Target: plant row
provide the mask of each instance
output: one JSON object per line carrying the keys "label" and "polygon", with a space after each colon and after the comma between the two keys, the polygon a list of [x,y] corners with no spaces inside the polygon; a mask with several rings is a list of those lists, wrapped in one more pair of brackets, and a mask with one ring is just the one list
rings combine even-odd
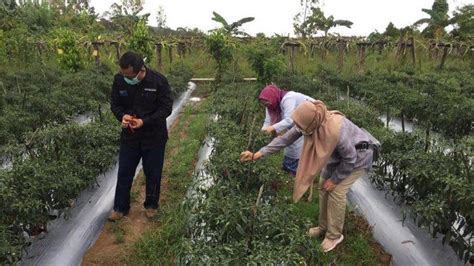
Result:
{"label": "plant row", "polygon": [[29,243],[31,237],[47,230],[47,225],[50,220],[59,216],[66,209],[74,206],[74,200],[78,194],[93,183],[99,175],[109,169],[116,160],[116,155],[118,151],[118,126],[111,114],[106,114],[103,118],[84,126],[73,124],[69,124],[46,128],[29,134],[29,142],[12,148],[6,155],[12,159],[12,168],[0,170],[0,210],[2,214],[0,220],[0,264],[11,264],[15,262],[21,257],[23,250]]}
{"label": "plant row", "polygon": [[[316,77],[302,76],[288,76],[279,81],[282,87],[293,88],[327,101],[330,107],[341,111],[358,125],[367,129],[382,142],[382,156],[371,178],[372,182],[378,187],[385,190],[393,196],[397,203],[402,205],[404,210],[403,217],[410,215],[418,225],[427,228],[434,237],[442,233],[443,242],[451,245],[462,260],[472,262],[474,258],[472,243],[474,227],[474,187],[472,167],[473,148],[472,124],[474,120],[474,100],[472,96],[472,78],[464,73],[451,74],[411,75],[404,73],[370,73],[366,75],[345,77],[329,69],[323,69]],[[386,128],[380,119],[381,113],[389,117],[401,117],[402,124],[406,121],[414,122],[418,128],[413,132],[394,132]],[[355,98],[347,98],[348,94]]]}

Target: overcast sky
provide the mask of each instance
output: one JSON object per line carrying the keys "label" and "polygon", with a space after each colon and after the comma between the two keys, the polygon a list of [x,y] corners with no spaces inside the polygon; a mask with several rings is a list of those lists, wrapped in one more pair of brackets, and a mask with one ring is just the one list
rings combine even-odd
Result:
{"label": "overcast sky", "polygon": [[[216,28],[219,24],[211,20],[213,10],[218,12],[229,22],[233,22],[241,18],[251,16],[255,17],[255,21],[245,24],[243,30],[252,35],[263,31],[268,37],[276,33],[283,35],[293,34],[293,18],[301,9],[299,0],[172,0],[145,0],[145,13],[150,13],[149,25],[156,25],[156,14],[159,6],[162,6],[167,17],[167,26],[174,29],[178,27],[198,28],[203,31]],[[342,26],[331,30],[330,33],[337,33],[348,36],[353,35],[367,35],[376,30],[383,32],[388,23],[392,22],[398,27],[403,27],[411,24],[421,18],[428,16],[420,10],[424,8],[431,8],[433,0],[322,0],[322,8],[326,15],[332,15],[337,19],[346,19],[355,23],[350,30]],[[111,5],[120,0],[91,0],[91,4],[99,14],[109,10]],[[458,7],[467,4],[474,4],[474,0],[448,0],[450,7],[450,13]]]}

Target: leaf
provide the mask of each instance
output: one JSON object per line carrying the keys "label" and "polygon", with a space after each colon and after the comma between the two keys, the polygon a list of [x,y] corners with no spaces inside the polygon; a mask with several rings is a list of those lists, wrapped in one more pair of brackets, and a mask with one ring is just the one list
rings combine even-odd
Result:
{"label": "leaf", "polygon": [[236,230],[243,236],[245,236],[245,233],[243,229],[240,224],[237,224],[236,226]]}
{"label": "leaf", "polygon": [[246,23],[253,21],[256,18],[252,17],[245,17],[247,18],[243,18],[231,24],[230,28],[232,29],[237,28],[241,26]]}
{"label": "leaf", "polygon": [[417,26],[423,24],[427,23],[431,23],[431,19],[429,18],[425,18],[421,19],[415,22],[413,25]]}
{"label": "leaf", "polygon": [[344,27],[350,28],[351,28],[351,27],[353,24],[353,22],[346,20],[335,20],[333,23],[333,25],[346,26]]}
{"label": "leaf", "polygon": [[222,24],[224,28],[228,28],[229,26],[227,22],[221,15],[214,11],[213,12],[214,17],[211,19]]}

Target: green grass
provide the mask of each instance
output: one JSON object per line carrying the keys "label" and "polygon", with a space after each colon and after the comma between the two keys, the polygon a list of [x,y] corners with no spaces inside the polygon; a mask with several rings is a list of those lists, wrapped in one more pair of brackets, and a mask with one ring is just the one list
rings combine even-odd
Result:
{"label": "green grass", "polygon": [[132,190],[130,194],[130,198],[131,202],[137,202],[139,195],[140,191],[138,190]]}
{"label": "green grass", "polygon": [[[145,232],[139,241],[134,244],[130,253],[131,254],[126,260],[126,264],[141,265],[169,265],[174,264],[174,255],[179,245],[180,236],[183,236],[187,227],[186,220],[187,215],[181,207],[181,203],[185,197],[188,187],[192,180],[191,174],[194,168],[193,162],[197,159],[197,153],[206,134],[206,126],[209,118],[208,109],[208,102],[204,101],[199,106],[191,105],[186,106],[174,131],[170,134],[170,138],[167,145],[167,155],[171,151],[178,151],[172,156],[168,155],[166,159],[168,166],[163,173],[169,177],[168,184],[169,189],[166,202],[160,206],[160,215],[158,215],[158,225],[153,227]],[[185,137],[183,138],[180,133],[184,131]]]}
{"label": "green grass", "polygon": [[125,231],[123,228],[123,221],[118,221],[114,223],[112,223],[112,231],[115,237],[115,241],[117,244],[121,244],[125,242]]}

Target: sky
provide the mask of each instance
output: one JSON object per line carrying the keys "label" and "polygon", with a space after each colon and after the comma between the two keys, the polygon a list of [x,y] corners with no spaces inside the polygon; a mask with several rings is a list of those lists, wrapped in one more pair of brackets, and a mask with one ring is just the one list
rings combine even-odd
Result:
{"label": "sky", "polygon": [[[145,0],[144,13],[151,13],[148,24],[156,26],[156,15],[158,8],[162,6],[167,18],[167,26],[173,29],[179,27],[198,28],[204,32],[219,27],[218,23],[211,20],[213,11],[219,13],[230,23],[245,17],[255,17],[254,21],[246,24],[241,28],[246,32],[252,35],[263,31],[268,37],[276,33],[282,35],[293,35],[293,19],[296,14],[301,11],[300,0],[174,0]],[[409,26],[419,19],[429,16],[420,10],[424,8],[431,8],[433,0],[321,0],[321,6],[326,16],[332,15],[337,19],[351,20],[355,24],[349,29],[342,27],[333,28],[329,33],[338,33],[345,36],[366,36],[376,30],[383,32],[390,21],[397,27]],[[91,0],[91,4],[99,14],[109,10],[111,5],[121,0]],[[461,5],[474,4],[474,0],[448,0],[451,12]]]}

